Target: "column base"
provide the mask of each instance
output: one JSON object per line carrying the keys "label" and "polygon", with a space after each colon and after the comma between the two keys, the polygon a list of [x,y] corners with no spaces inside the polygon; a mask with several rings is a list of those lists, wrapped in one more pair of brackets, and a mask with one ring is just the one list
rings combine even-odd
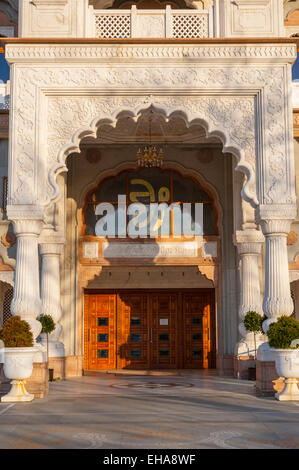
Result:
{"label": "column base", "polygon": [[65,378],[78,377],[83,375],[83,366],[84,356],[67,356],[65,359]]}
{"label": "column base", "polygon": [[35,398],[43,398],[47,396],[49,391],[48,370],[48,366],[46,362],[41,363],[33,363],[33,371],[31,377],[26,381],[28,392],[33,393]]}
{"label": "column base", "polygon": [[225,355],[217,357],[217,369],[219,370],[219,374],[222,376],[234,377],[234,357],[233,355],[225,354]]}
{"label": "column base", "polygon": [[255,359],[251,356],[247,355],[237,355],[239,356],[234,356],[234,377],[239,379],[246,380],[250,380],[249,376],[249,372],[248,369],[250,368],[254,368],[256,367],[256,363]]}
{"label": "column base", "polygon": [[[63,358],[65,357],[65,353],[64,344],[60,342],[49,341],[48,348],[49,359],[50,357],[52,358],[56,357]],[[39,344],[47,351],[47,345],[46,340],[42,339]]]}
{"label": "column base", "polygon": [[37,342],[36,342],[34,346],[36,347],[37,351],[35,354],[34,359],[34,363],[43,363],[47,361],[47,354],[46,349],[41,343]]}
{"label": "column base", "polygon": [[64,357],[49,357],[48,364],[48,368],[53,370],[54,371],[53,376],[54,380],[64,380],[66,377],[66,358]]}
{"label": "column base", "polygon": [[11,389],[8,394],[7,394],[2,397],[1,398],[1,402],[5,403],[18,402],[30,402],[34,399],[34,395],[27,392],[26,388],[25,387],[25,380],[13,380],[11,383]]}

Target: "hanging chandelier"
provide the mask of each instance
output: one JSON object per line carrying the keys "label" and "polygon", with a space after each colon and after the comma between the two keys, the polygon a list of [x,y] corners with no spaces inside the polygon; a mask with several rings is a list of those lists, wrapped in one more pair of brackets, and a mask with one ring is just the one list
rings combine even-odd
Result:
{"label": "hanging chandelier", "polygon": [[[139,148],[136,155],[137,159],[138,166],[143,167],[162,167],[163,163],[164,155],[163,149],[152,145],[151,138],[151,131],[152,117],[149,117],[149,144],[145,145],[144,149]],[[151,116],[153,112],[151,109]]]}

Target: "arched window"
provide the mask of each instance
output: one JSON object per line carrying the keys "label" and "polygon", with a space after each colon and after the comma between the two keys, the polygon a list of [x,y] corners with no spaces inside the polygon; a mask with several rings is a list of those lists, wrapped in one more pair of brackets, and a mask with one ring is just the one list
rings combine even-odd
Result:
{"label": "arched window", "polygon": [[[175,170],[163,170],[156,168],[145,168],[140,170],[129,170],[123,171],[114,177],[107,178],[88,194],[83,211],[83,235],[99,235],[96,226],[101,218],[105,217],[106,223],[110,227],[108,236],[119,236],[121,232],[120,225],[119,207],[126,205],[126,218],[122,220],[128,225],[134,216],[129,207],[135,203],[142,203],[145,208],[145,217],[141,224],[150,226],[150,220],[153,216],[153,203],[164,205],[159,213],[160,226],[156,227],[157,237],[161,234],[165,235],[164,227],[168,224],[170,237],[180,235],[191,235],[195,233],[199,211],[198,207],[201,206],[200,210],[202,215],[202,235],[217,235],[217,213],[213,199],[207,190],[201,187],[198,182],[189,177],[184,177]],[[101,208],[105,207],[102,203],[108,203],[108,209],[103,212],[99,210],[101,204]],[[119,196],[126,197],[120,206]],[[187,225],[184,213],[189,217]],[[176,209],[172,210],[173,205],[175,203]],[[181,221],[178,217],[181,210]],[[186,224],[189,228],[186,233]],[[161,226],[164,221],[165,225]]]}

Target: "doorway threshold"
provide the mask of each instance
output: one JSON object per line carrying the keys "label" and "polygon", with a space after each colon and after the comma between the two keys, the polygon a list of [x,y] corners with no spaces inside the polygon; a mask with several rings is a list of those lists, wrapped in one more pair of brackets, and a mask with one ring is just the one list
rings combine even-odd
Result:
{"label": "doorway threshold", "polygon": [[84,370],[84,376],[93,376],[105,374],[115,375],[115,376],[119,375],[142,376],[178,376],[182,375],[183,371],[184,370],[139,370],[119,369],[115,369],[111,370]]}

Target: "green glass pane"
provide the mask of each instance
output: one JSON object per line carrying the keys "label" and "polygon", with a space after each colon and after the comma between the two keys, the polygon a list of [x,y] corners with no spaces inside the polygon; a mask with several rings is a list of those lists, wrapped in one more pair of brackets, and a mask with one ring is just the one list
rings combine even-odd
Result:
{"label": "green glass pane", "polygon": [[202,357],[202,350],[192,350],[192,357],[195,358],[201,359]]}
{"label": "green glass pane", "polygon": [[130,356],[134,358],[141,357],[141,349],[132,349],[130,352]]}
{"label": "green glass pane", "polygon": [[130,341],[133,342],[141,342],[142,338],[142,335],[140,334],[131,334],[130,337]]}
{"label": "green glass pane", "polygon": [[131,317],[131,318],[130,322],[131,326],[141,326],[141,318],[139,317]]}
{"label": "green glass pane", "polygon": [[169,350],[159,350],[159,357],[169,357],[170,355],[170,354]]}
{"label": "green glass pane", "polygon": [[192,325],[202,325],[202,317],[195,317],[193,318],[192,319]]}
{"label": "green glass pane", "polygon": [[108,342],[108,339],[109,335],[107,334],[98,334],[98,342]]}
{"label": "green glass pane", "polygon": [[109,351],[107,350],[109,349],[98,349],[97,352],[97,356],[98,360],[100,358],[108,358]]}
{"label": "green glass pane", "polygon": [[169,334],[159,334],[159,341],[169,341]]}

